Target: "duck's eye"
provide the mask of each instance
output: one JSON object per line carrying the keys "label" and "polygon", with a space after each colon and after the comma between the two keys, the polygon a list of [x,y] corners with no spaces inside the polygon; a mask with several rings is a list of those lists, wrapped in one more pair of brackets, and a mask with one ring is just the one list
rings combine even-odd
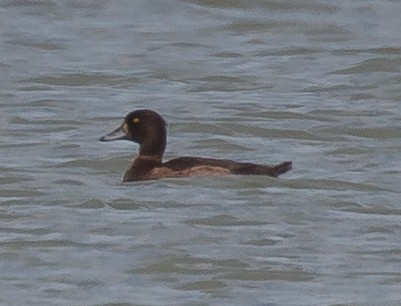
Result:
{"label": "duck's eye", "polygon": [[141,120],[137,117],[134,117],[132,120],[133,123],[139,123],[140,121]]}

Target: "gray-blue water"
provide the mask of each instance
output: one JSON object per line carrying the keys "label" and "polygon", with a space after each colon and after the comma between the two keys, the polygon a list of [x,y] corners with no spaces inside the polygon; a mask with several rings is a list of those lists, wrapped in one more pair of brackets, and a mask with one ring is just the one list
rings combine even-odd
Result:
{"label": "gray-blue water", "polygon": [[[398,1],[336,1],[322,0],[286,1],[273,0],[257,1],[192,0],[180,1],[4,1],[0,7],[0,305],[399,305],[401,300],[401,6]],[[128,142],[99,143],[98,138],[116,127],[127,112],[139,108],[151,108],[162,114],[168,123],[169,137],[166,158],[190,155],[272,164],[287,160],[294,161],[294,169],[277,180],[258,176],[197,177],[122,184],[121,179],[138,147]]]}

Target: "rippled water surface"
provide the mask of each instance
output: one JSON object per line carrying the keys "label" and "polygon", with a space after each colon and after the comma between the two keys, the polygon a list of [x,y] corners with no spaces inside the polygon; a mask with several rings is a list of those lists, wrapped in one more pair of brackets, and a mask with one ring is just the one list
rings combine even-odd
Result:
{"label": "rippled water surface", "polygon": [[[397,305],[401,303],[401,75],[401,5],[396,1],[335,1],[321,0],[285,1],[195,1],[32,1],[16,0],[0,2],[0,272],[0,305]],[[205,156],[263,163],[294,162],[294,170],[278,179],[251,176],[199,177],[122,184],[120,179],[137,149],[136,145],[126,142],[100,143],[97,138],[113,129],[127,112],[140,108],[150,108],[162,113],[168,123],[169,136],[166,159],[183,155]]]}

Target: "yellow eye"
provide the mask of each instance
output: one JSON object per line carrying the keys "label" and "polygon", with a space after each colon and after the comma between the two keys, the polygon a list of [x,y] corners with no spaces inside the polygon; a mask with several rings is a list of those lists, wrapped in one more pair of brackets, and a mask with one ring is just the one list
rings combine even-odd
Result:
{"label": "yellow eye", "polygon": [[140,121],[141,120],[137,117],[136,117],[132,119],[132,122],[135,123],[139,123]]}

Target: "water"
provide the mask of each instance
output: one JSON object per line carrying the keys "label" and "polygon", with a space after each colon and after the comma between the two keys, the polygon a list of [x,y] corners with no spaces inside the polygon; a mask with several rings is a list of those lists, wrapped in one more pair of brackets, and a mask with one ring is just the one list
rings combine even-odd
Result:
{"label": "water", "polygon": [[[401,7],[397,1],[195,1],[31,1],[15,0],[0,3],[0,115],[0,272],[0,305],[391,305],[401,304],[401,208],[400,204],[401,96],[400,84],[401,56]],[[115,128],[127,111],[147,107],[161,112],[169,124],[166,158],[184,155],[205,156],[263,163],[294,162],[294,170],[277,180],[265,177],[200,177],[122,184],[120,179],[138,147],[127,142],[101,143],[96,139]]]}

